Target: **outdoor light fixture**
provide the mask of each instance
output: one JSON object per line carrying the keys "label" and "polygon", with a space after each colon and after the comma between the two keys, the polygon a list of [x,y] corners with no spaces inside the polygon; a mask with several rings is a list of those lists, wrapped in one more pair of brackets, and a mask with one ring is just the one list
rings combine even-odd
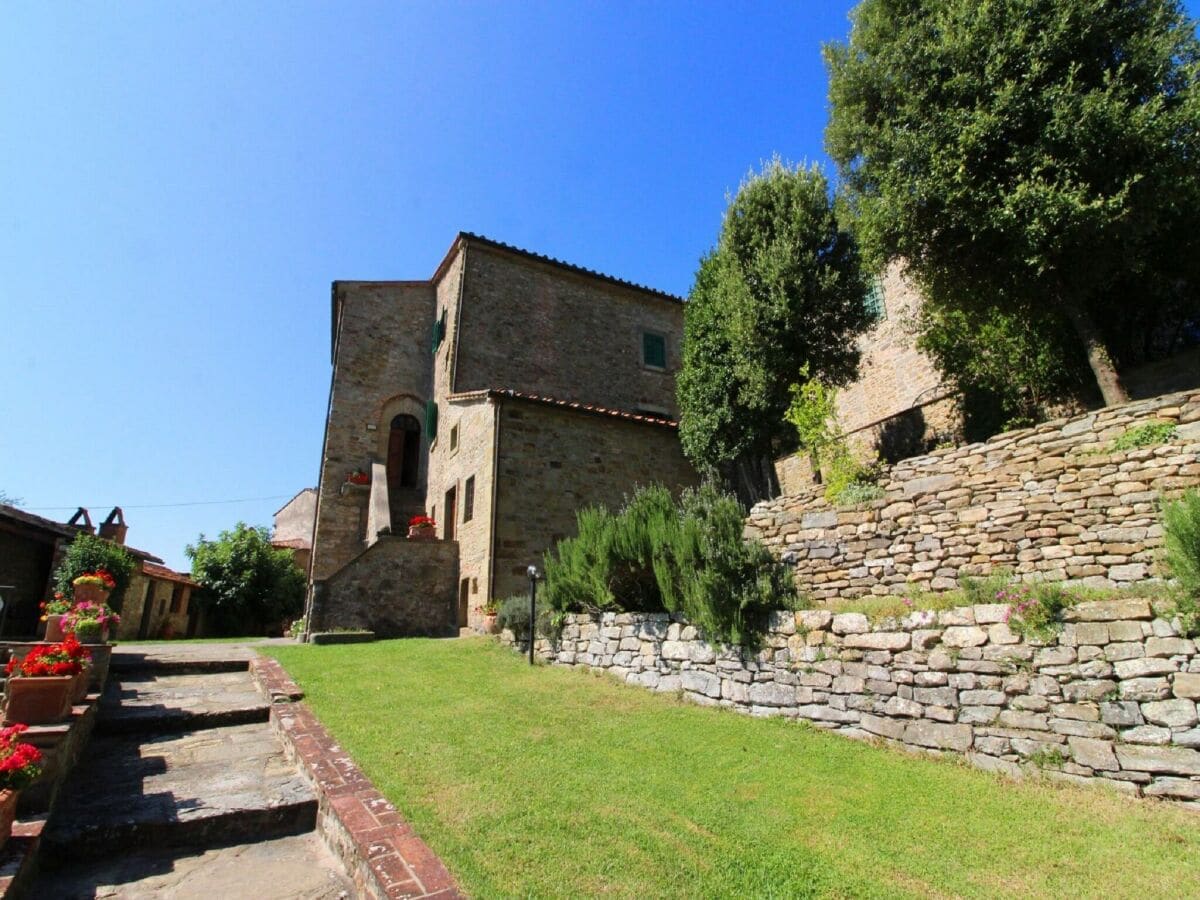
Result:
{"label": "outdoor light fixture", "polygon": [[534,663],[535,626],[536,620],[536,590],[537,582],[540,576],[536,565],[530,565],[527,570],[530,583],[530,605],[529,628],[529,663],[532,667]]}

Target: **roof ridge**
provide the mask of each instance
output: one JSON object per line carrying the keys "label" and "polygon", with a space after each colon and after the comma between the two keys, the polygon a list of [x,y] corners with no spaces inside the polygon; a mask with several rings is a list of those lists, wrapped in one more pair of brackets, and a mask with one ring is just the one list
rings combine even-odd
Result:
{"label": "roof ridge", "polygon": [[678,429],[678,420],[642,414],[614,407],[610,407],[574,400],[570,400],[507,388],[487,388],[447,395],[449,401],[459,400],[478,399],[484,396],[493,397],[504,397],[538,403],[558,408],[609,416],[635,422]]}
{"label": "roof ridge", "polygon": [[572,263],[469,231],[460,231],[458,236],[500,249],[596,278],[621,286],[633,289],[677,303],[685,303],[684,298],[655,288]]}

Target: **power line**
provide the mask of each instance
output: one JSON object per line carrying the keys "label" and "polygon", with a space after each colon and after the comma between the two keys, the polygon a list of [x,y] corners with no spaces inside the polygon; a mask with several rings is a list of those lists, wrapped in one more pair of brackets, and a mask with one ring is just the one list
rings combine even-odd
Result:
{"label": "power line", "polygon": [[[294,496],[293,494],[283,494],[259,497],[223,500],[191,501],[170,503],[130,505],[118,504],[111,504],[126,510],[137,509],[170,508],[211,505],[222,505],[282,499]],[[105,504],[79,504],[68,506],[30,507],[20,507],[29,511],[55,511],[74,510],[80,507],[101,509],[111,505]]]}

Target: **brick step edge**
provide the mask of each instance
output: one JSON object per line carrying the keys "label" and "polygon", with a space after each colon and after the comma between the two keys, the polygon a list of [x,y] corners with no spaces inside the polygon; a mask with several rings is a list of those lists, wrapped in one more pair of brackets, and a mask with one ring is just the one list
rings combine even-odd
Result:
{"label": "brick step edge", "polygon": [[262,692],[273,700],[270,720],[282,739],[288,756],[314,785],[319,801],[318,829],[333,853],[342,859],[359,895],[380,900],[395,898],[464,898],[444,863],[417,834],[339,746],[303,702],[283,703],[282,698],[304,696],[277,660],[261,656],[251,661],[251,671]]}
{"label": "brick step edge", "polygon": [[135,847],[139,850],[203,850],[225,846],[232,846],[311,832],[316,827],[318,807],[316,800],[310,799],[253,810],[234,810],[207,817],[185,821],[146,820],[63,829],[48,829],[42,834],[40,866],[46,868],[69,866],[79,860],[97,860],[109,855],[119,855]]}
{"label": "brick step edge", "polygon": [[264,705],[208,712],[191,712],[168,709],[121,715],[115,711],[120,707],[101,705],[101,712],[95,731],[97,735],[136,735],[187,732],[265,722],[269,720],[270,709]]}
{"label": "brick step edge", "polygon": [[47,818],[43,815],[25,819],[18,818],[14,823],[11,836],[0,852],[0,898],[19,898],[28,895],[28,888],[36,876],[37,860],[41,837]]}

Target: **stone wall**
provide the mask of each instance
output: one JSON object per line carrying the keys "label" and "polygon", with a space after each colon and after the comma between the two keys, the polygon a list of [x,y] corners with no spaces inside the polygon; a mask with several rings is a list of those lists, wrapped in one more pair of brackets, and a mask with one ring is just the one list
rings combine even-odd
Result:
{"label": "stone wall", "polygon": [[501,598],[528,590],[527,567],[532,563],[541,566],[544,553],[558,540],[576,533],[576,510],[588,505],[602,505],[615,510],[639,486],[660,483],[675,491],[698,482],[698,476],[683,455],[675,427],[666,423],[633,421],[508,398],[501,404],[494,543],[493,596]]}
{"label": "stone wall", "polygon": [[[922,303],[919,291],[903,277],[900,263],[891,263],[881,276],[886,316],[858,340],[862,356],[857,380],[837,394],[838,422],[847,434],[869,429],[873,424],[948,396],[951,392],[942,385],[941,377],[931,360],[916,348],[913,321]],[[956,431],[959,424],[954,418],[943,421],[940,409],[937,418],[927,423],[931,433],[938,430]]]}
{"label": "stone wall", "polygon": [[[904,460],[885,473],[883,499],[844,510],[828,505],[819,486],[755,506],[747,521],[746,536],[760,538],[776,555],[793,565],[800,591],[817,600],[904,592],[915,587],[936,590],[954,589],[959,576],[1008,567],[1024,580],[1071,581],[1104,588],[1151,578],[1162,535],[1158,499],[1200,484],[1200,392],[1161,396],[1005,434],[984,442]],[[1111,451],[1111,442],[1131,428],[1157,420],[1177,423],[1175,438],[1160,446],[1119,453]]]}
{"label": "stone wall", "polygon": [[760,653],[712,645],[700,639],[695,628],[664,614],[605,614],[599,621],[583,615],[569,616],[560,641],[554,646],[540,639],[537,649],[543,659],[559,664],[607,671],[627,682],[663,692],[680,692],[699,704],[728,707],[759,716],[787,716],[857,737],[872,737],[930,751],[963,753],[976,766],[1016,776],[1035,769],[1059,780],[1106,784],[1132,794],[1200,801],[1200,737],[1196,701],[1200,696],[1200,658],[1194,641],[1180,636],[1178,621],[1164,618],[1144,598],[1080,604],[1069,609],[1060,635],[1044,643],[1024,639],[1006,625],[1007,605],[984,605],[940,611],[918,611],[873,625],[864,615],[816,610],[774,613]]}
{"label": "stone wall", "polygon": [[309,625],[309,632],[344,628],[372,630],[380,637],[443,636],[456,634],[455,608],[458,544],[447,541],[410,541],[401,536],[385,535],[327,581],[315,583]]}
{"label": "stone wall", "polygon": [[[632,410],[652,408],[676,415],[674,376],[679,367],[683,325],[683,303],[660,294],[603,280],[543,261],[476,242],[468,242],[461,319],[454,335],[453,392],[464,392],[492,388],[528,390],[558,398]],[[642,332],[647,330],[666,336],[667,362],[666,372],[642,366]]]}
{"label": "stone wall", "polygon": [[320,474],[313,539],[312,580],[324,580],[364,550],[369,490],[344,490],[346,475],[358,468],[368,469],[373,459],[386,459],[387,435],[392,416],[399,412],[415,414],[423,423],[424,403],[430,394],[430,343],[435,301],[433,286],[423,282],[338,282],[333,286],[336,314],[333,373]]}

